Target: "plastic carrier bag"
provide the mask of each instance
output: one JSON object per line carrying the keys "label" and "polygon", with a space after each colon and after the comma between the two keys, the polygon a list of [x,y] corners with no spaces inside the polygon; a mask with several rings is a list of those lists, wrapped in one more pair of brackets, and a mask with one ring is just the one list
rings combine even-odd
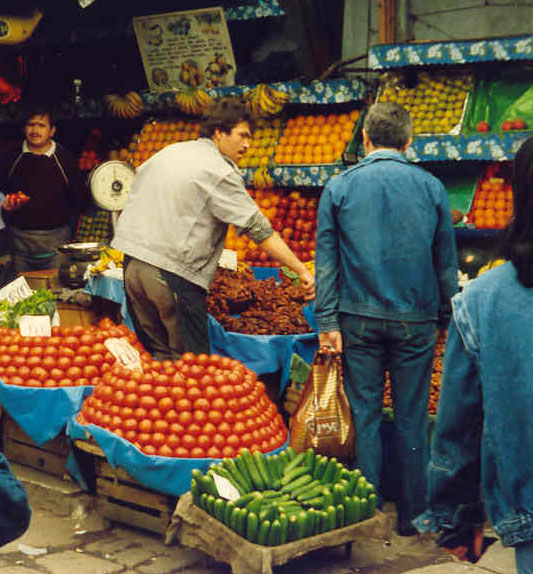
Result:
{"label": "plastic carrier bag", "polygon": [[344,389],[341,359],[340,354],[332,354],[319,350],[315,355],[310,373],[294,415],[290,418],[290,444],[296,452],[302,452],[311,447],[318,453],[328,456],[334,456],[344,459],[354,458],[355,452],[355,432],[349,403]]}

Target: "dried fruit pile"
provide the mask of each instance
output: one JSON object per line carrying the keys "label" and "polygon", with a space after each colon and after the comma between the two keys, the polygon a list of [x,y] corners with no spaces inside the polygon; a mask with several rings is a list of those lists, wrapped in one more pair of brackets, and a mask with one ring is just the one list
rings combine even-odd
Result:
{"label": "dried fruit pile", "polygon": [[[252,271],[248,269],[241,272],[236,272],[225,269],[219,269],[216,276],[207,299],[208,312],[228,331],[254,335],[284,335],[308,333],[312,330],[302,313],[302,305],[304,301],[303,291],[286,278],[278,285],[273,277],[266,280],[255,280]],[[240,313],[238,317],[230,315]]]}
{"label": "dried fruit pile", "polygon": [[117,365],[105,373],[91,396],[86,399],[77,420],[82,424],[94,423],[133,443],[145,454],[186,458],[234,458],[244,446],[252,451],[268,452],[280,447],[287,441],[287,431],[281,415],[266,394],[264,384],[257,380],[257,375],[237,360],[215,355],[185,353],[180,360],[159,362],[144,359],[142,372],[129,370]]}
{"label": "dried fruit pile", "polygon": [[[442,374],[444,354],[445,350],[446,334],[439,332],[435,348],[435,355],[433,365],[433,371],[431,377],[430,394],[428,408],[429,414],[435,415],[437,411],[438,403],[440,396]],[[383,402],[383,408],[392,408],[392,400],[389,373],[387,371]]]}
{"label": "dried fruit pile", "polygon": [[107,338],[124,338],[139,350],[143,350],[135,335],[124,325],[116,325],[109,319],[103,319],[97,326],[52,327],[52,337],[22,337],[18,329],[0,328],[0,378],[7,384],[34,387],[62,387],[96,385],[104,373],[110,370],[115,360],[103,343]]}

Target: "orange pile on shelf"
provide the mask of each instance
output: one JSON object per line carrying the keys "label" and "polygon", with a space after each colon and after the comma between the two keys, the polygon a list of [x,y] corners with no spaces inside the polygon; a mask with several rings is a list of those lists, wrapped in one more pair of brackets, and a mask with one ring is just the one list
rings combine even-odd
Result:
{"label": "orange pile on shelf", "polygon": [[340,159],[347,145],[351,141],[355,125],[360,115],[359,110],[353,110],[348,113],[321,115],[301,115],[287,120],[286,125],[276,147],[274,159],[277,164],[330,164]]}
{"label": "orange pile on shelf", "polygon": [[473,205],[468,219],[474,224],[476,228],[499,229],[503,228],[508,224],[513,211],[513,201],[509,170],[496,165],[493,165],[488,168],[486,173],[481,180],[478,185]]}
{"label": "orange pile on shelf", "polygon": [[145,123],[140,134],[134,134],[127,148],[123,148],[119,150],[112,150],[109,155],[109,159],[117,159],[131,162],[134,167],[137,167],[158,151],[170,144],[182,141],[186,141],[196,139],[199,133],[199,123],[180,119],[178,120],[154,121]]}

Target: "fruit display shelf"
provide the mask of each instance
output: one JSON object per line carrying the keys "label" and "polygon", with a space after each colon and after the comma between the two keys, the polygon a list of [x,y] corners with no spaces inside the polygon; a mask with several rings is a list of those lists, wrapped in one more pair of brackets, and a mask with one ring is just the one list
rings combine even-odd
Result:
{"label": "fruit display shelf", "polygon": [[461,41],[427,42],[412,44],[389,44],[377,45],[370,48],[368,62],[370,68],[376,70],[412,66],[443,65],[457,65],[492,61],[507,62],[517,60],[533,60],[533,38],[530,34],[512,37]]}
{"label": "fruit display shelf", "polygon": [[227,21],[238,20],[249,20],[268,17],[283,16],[285,13],[281,5],[280,0],[254,0],[256,1],[243,6],[231,6],[225,9],[225,17]]}
{"label": "fruit display shelf", "polygon": [[[338,175],[348,167],[341,164],[323,165],[276,166],[268,171],[273,179],[276,186],[299,187],[321,187],[325,185],[331,177]],[[245,180],[248,185],[252,185],[253,181],[254,169],[243,170]]]}

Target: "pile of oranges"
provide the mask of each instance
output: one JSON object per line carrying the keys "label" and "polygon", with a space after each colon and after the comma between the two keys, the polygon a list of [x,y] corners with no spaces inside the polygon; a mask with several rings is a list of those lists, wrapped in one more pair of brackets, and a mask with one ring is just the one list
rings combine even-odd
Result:
{"label": "pile of oranges", "polygon": [[470,214],[469,219],[477,228],[496,229],[500,229],[505,227],[509,221],[513,211],[513,204],[512,191],[509,176],[504,169],[497,173],[498,166],[489,166],[487,172],[479,182],[474,201]]}
{"label": "pile of oranges", "polygon": [[340,159],[347,145],[351,141],[355,125],[360,115],[360,111],[355,109],[347,113],[320,115],[301,115],[287,120],[286,124],[275,150],[274,161],[278,164],[330,164]]}
{"label": "pile of oranges", "polygon": [[150,121],[144,124],[140,133],[133,134],[132,138],[128,146],[119,150],[111,150],[109,154],[109,159],[128,161],[135,167],[137,167],[158,151],[170,144],[182,141],[194,140],[198,137],[200,126],[198,122],[180,119],[176,120]]}

